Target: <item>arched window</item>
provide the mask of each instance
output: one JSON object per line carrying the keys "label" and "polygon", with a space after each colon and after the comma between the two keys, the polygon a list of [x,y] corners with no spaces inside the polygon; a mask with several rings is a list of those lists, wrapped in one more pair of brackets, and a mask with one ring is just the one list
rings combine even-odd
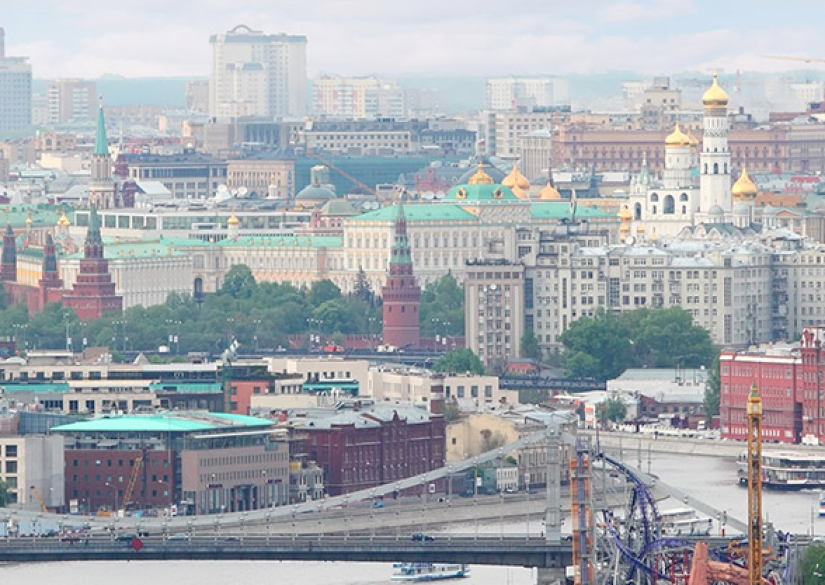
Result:
{"label": "arched window", "polygon": [[659,201],[659,198],[657,193],[653,193],[652,195],[651,193],[650,201],[654,203]]}
{"label": "arched window", "polygon": [[679,201],[682,202],[687,202],[689,199],[687,194],[686,193],[682,193],[679,198]]}
{"label": "arched window", "polygon": [[713,174],[718,174],[719,172],[719,167],[718,163],[714,163],[713,168]]}
{"label": "arched window", "polygon": [[675,203],[674,199],[672,195],[668,195],[664,198],[663,205],[663,214],[675,214]]}
{"label": "arched window", "polygon": [[641,220],[642,210],[641,204],[636,202],[634,212],[634,219],[637,220]]}

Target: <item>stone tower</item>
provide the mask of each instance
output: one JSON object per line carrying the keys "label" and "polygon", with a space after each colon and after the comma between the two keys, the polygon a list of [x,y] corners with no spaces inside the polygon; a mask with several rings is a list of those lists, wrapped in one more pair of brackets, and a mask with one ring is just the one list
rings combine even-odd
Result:
{"label": "stone tower", "polygon": [[420,341],[420,317],[419,310],[421,290],[415,279],[410,247],[407,232],[407,227],[402,195],[399,199],[388,275],[386,283],[382,290],[383,304],[383,335],[384,343],[398,347],[417,347]]}

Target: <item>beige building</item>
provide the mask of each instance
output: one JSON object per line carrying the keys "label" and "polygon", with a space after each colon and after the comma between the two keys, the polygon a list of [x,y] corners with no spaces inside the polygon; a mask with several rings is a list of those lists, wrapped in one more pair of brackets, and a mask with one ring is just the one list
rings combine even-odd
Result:
{"label": "beige building", "polygon": [[365,360],[354,360],[335,357],[318,357],[298,358],[275,357],[267,359],[269,372],[276,374],[296,374],[306,381],[313,381],[334,386],[336,382],[345,383],[343,382],[357,383],[359,388],[359,394],[368,394],[364,391],[369,387],[369,362]]}
{"label": "beige building", "polygon": [[520,357],[520,342],[524,332],[525,314],[525,269],[523,265],[500,260],[481,260],[468,263],[465,284],[465,333],[467,346],[489,367],[502,369],[508,359]]}
{"label": "beige building", "polygon": [[25,509],[33,511],[40,511],[41,507],[32,487],[38,492],[45,506],[51,510],[59,509],[64,506],[64,476],[65,468],[63,452],[64,448],[64,438],[60,436],[10,435],[0,434],[0,481],[4,482],[10,490],[15,501]]}
{"label": "beige building", "polygon": [[539,178],[549,178],[553,156],[553,133],[551,129],[545,128],[528,133],[520,137],[518,151],[521,164],[521,171],[531,182]]}
{"label": "beige building", "polygon": [[97,102],[97,92],[96,83],[92,81],[86,81],[76,78],[62,78],[47,82],[46,90],[48,103],[48,124],[53,125],[91,120],[96,112]]}
{"label": "beige building", "polygon": [[514,158],[519,156],[521,145],[521,140],[530,133],[540,130],[552,129],[561,117],[562,113],[551,111],[496,111],[489,112],[486,120],[487,130],[486,134],[487,138],[486,148],[488,154],[504,158]]}
{"label": "beige building", "polygon": [[292,199],[295,195],[294,172],[294,160],[255,157],[244,159],[235,159],[227,161],[227,186],[231,191],[244,187],[249,194],[255,193],[258,197],[263,198],[285,200]]}

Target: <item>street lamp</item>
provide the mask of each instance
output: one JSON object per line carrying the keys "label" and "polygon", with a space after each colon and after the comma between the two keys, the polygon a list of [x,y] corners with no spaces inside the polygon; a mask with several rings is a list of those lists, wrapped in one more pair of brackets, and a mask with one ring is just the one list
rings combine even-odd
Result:
{"label": "street lamp", "polygon": [[105,481],[105,486],[112,488],[113,494],[114,504],[113,513],[116,514],[118,513],[118,491],[117,486],[111,483]]}

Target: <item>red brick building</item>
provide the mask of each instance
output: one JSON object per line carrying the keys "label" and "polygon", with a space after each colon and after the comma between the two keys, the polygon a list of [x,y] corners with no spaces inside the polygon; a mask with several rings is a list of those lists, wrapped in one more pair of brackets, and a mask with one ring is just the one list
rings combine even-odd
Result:
{"label": "red brick building", "polygon": [[407,235],[407,226],[403,208],[403,201],[399,200],[395,225],[395,235],[387,280],[382,290],[383,308],[383,343],[398,347],[418,347],[420,343],[420,317],[419,310],[421,290],[415,279],[410,247]]}
{"label": "red brick building", "polygon": [[798,443],[804,438],[811,439],[816,438],[820,444],[825,443],[825,387],[823,380],[825,368],[822,352],[825,336],[825,327],[804,328],[799,346],[781,350],[733,352],[723,352],[720,359],[720,426],[723,438],[745,440],[747,436],[746,404],[751,385],[755,383],[759,389],[763,405],[763,440],[787,443]]}
{"label": "red brick building", "polygon": [[288,422],[306,436],[303,451],[324,470],[327,493],[332,496],[386,484],[445,466],[445,417],[416,407],[392,406],[378,406],[362,410],[328,410],[314,409],[303,412],[291,411]]}

